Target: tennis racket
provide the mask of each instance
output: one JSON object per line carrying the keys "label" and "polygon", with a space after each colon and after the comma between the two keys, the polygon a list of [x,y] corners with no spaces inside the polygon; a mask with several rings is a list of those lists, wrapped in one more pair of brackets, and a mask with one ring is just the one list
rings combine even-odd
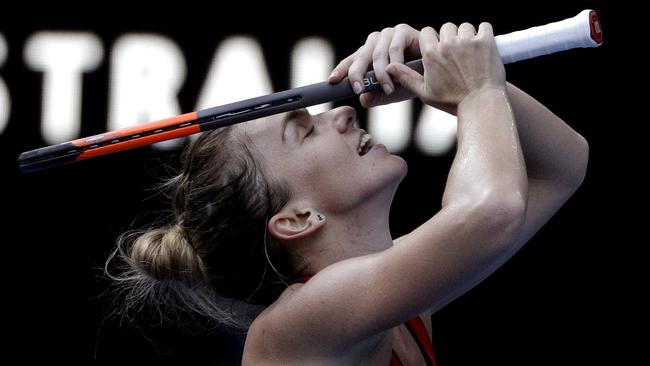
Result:
{"label": "tennis racket", "polygon": [[[19,168],[24,172],[30,172],[131,149],[255,119],[292,110],[351,97],[356,96],[346,77],[337,84],[323,82],[180,115],[165,119],[107,132],[25,152],[18,157]],[[592,10],[584,10],[572,18],[495,37],[498,50],[504,63],[511,63],[573,48],[597,47],[601,44],[603,35],[598,15]],[[375,77],[374,72],[370,71],[363,80],[366,91],[381,92],[381,88]],[[423,74],[423,67],[420,59],[406,63],[415,70]]]}

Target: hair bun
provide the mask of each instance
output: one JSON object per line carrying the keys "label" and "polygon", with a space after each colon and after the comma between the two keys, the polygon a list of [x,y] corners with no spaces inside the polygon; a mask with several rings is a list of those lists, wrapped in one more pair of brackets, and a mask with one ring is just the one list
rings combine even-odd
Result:
{"label": "hair bun", "polygon": [[135,268],[140,272],[158,281],[181,281],[190,285],[200,283],[207,279],[206,270],[202,260],[188,240],[180,223],[166,228],[153,229],[144,233],[136,239],[131,248],[129,258]]}

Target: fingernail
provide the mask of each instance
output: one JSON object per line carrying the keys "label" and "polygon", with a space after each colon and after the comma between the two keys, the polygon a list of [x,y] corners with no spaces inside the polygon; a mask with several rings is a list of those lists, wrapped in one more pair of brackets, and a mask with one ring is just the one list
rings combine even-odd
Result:
{"label": "fingernail", "polygon": [[388,83],[384,83],[383,85],[382,83],[382,87],[384,91],[384,92],[386,95],[390,95],[393,91],[393,90],[392,86]]}
{"label": "fingernail", "polygon": [[360,94],[361,93],[363,89],[361,83],[359,81],[355,81],[354,83],[353,81],[353,89],[356,94]]}
{"label": "fingernail", "polygon": [[329,76],[329,79],[331,79],[337,76],[338,76],[338,74],[336,70],[334,70],[334,72],[333,70]]}

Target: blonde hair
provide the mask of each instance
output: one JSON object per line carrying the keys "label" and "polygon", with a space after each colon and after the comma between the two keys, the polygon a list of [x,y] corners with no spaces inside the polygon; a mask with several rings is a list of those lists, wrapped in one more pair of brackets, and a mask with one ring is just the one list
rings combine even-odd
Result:
{"label": "blonde hair", "polygon": [[181,225],[177,224],[170,227],[151,230],[138,237],[131,248],[128,259],[144,275],[150,276],[154,280],[160,281],[171,280],[177,280],[191,286],[205,282],[208,276],[207,271],[202,259],[187,241],[183,232]]}
{"label": "blonde hair", "polygon": [[235,134],[232,126],[203,134],[184,151],[182,171],[164,183],[163,188],[171,192],[171,214],[167,224],[149,229],[127,232],[119,238],[116,248],[107,260],[105,270],[116,286],[120,306],[116,313],[127,314],[145,307],[152,307],[164,318],[180,319],[174,315],[189,314],[240,329],[247,329],[256,313],[244,304],[267,306],[273,302],[287,285],[300,277],[304,268],[297,268],[298,258],[267,232],[268,219],[289,201],[292,193],[286,183],[270,178],[262,155],[254,148],[251,140],[244,134]]}

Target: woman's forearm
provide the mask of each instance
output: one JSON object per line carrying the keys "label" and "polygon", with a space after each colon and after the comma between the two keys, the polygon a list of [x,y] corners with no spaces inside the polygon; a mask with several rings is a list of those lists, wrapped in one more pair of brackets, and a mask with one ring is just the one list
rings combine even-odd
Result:
{"label": "woman's forearm", "polygon": [[588,157],[588,145],[586,140],[546,107],[524,92],[508,82],[507,91],[514,114],[529,178],[571,186],[579,185],[584,178]]}
{"label": "woman's forearm", "polygon": [[527,180],[526,169],[518,135],[517,126],[505,89],[501,88],[485,88],[471,93],[458,106],[458,144],[456,156],[452,165],[443,198],[443,207],[449,203],[484,197],[487,193],[497,197],[516,198],[526,201],[527,191]]}

